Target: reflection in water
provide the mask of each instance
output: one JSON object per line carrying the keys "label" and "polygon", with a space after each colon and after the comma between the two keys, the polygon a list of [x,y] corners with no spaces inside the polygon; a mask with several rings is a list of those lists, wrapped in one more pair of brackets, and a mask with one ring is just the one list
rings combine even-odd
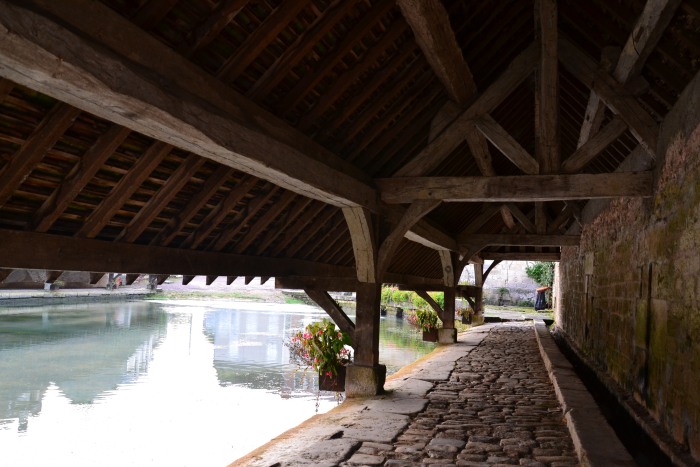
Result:
{"label": "reflection in water", "polygon": [[[305,305],[247,304],[219,301],[173,301],[164,303],[141,302],[66,306],[26,309],[21,313],[0,311],[0,442],[3,465],[158,465],[224,465],[314,414],[317,374],[303,372],[289,364],[289,354],[284,342],[294,331],[326,315],[320,310]],[[420,341],[416,330],[391,317],[382,319],[380,354],[390,373],[432,349]],[[334,407],[334,393],[321,393],[320,413]]]}

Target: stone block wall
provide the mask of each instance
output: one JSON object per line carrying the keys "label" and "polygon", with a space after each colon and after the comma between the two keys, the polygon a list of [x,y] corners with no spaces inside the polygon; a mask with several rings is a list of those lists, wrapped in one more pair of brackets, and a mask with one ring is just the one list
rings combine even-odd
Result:
{"label": "stone block wall", "polygon": [[613,201],[591,222],[582,226],[580,247],[563,248],[560,266],[561,297],[555,319],[571,342],[594,368],[611,378],[626,394],[638,401],[673,439],[688,449],[693,458],[700,462],[700,125],[700,81],[697,77],[683,94],[677,106],[664,121],[659,140],[659,151],[656,155],[654,197],[650,199],[624,199]]}

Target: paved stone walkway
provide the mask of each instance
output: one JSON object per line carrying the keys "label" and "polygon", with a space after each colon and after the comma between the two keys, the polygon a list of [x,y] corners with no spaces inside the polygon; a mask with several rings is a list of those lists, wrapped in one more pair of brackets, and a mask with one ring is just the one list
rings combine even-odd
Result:
{"label": "paved stone walkway", "polygon": [[[330,412],[313,418],[232,464],[238,466],[280,467],[293,466],[335,466],[352,467],[368,465],[397,466],[492,466],[496,465],[557,466],[579,465],[578,451],[585,459],[585,464],[595,466],[634,465],[625,450],[616,445],[617,439],[600,415],[582,424],[580,418],[572,419],[572,413],[597,414],[598,409],[554,344],[543,325],[533,326],[533,322],[486,324],[459,335],[457,344],[439,347],[427,357],[392,376],[385,385],[388,394],[366,399],[350,399]],[[564,391],[567,407],[565,416],[549,376],[550,371],[563,377],[564,386],[557,380],[557,393]],[[576,451],[566,422],[576,427]],[[547,357],[546,365],[539,347]]]}
{"label": "paved stone walkway", "polygon": [[467,355],[459,359],[448,381],[437,383],[427,395],[429,402],[425,410],[416,415],[408,427],[393,444],[364,443],[345,465],[359,465],[414,466],[418,465],[465,466],[497,465],[554,466],[577,465],[578,461],[562,412],[540,355],[531,324],[510,324],[494,327],[484,341]]}

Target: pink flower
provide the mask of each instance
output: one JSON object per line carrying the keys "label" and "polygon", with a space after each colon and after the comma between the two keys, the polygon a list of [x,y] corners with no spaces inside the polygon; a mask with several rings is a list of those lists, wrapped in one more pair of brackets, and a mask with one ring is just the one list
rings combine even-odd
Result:
{"label": "pink flower", "polygon": [[327,377],[331,377],[332,376],[332,372],[328,371],[325,373]]}

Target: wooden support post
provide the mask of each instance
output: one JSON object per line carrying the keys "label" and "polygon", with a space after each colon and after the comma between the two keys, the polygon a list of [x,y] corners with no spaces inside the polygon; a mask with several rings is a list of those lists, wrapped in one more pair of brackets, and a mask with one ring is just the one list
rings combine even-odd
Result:
{"label": "wooden support post", "polygon": [[325,311],[342,331],[348,334],[354,343],[355,325],[352,321],[342,309],[338,303],[325,291],[317,289],[304,289],[304,292],[318,305]]}
{"label": "wooden support post", "polygon": [[[477,322],[483,321],[483,291],[475,296],[475,302],[474,315],[479,318]],[[475,285],[483,290],[484,278],[484,274],[483,263],[479,264],[474,264],[475,280]]]}
{"label": "wooden support post", "polygon": [[383,392],[383,386],[386,374],[386,367],[379,364],[379,333],[381,284],[373,283],[358,283],[356,298],[356,322],[353,340],[355,352],[353,365],[348,368],[346,380],[346,397],[359,397],[371,395],[377,395]]}

